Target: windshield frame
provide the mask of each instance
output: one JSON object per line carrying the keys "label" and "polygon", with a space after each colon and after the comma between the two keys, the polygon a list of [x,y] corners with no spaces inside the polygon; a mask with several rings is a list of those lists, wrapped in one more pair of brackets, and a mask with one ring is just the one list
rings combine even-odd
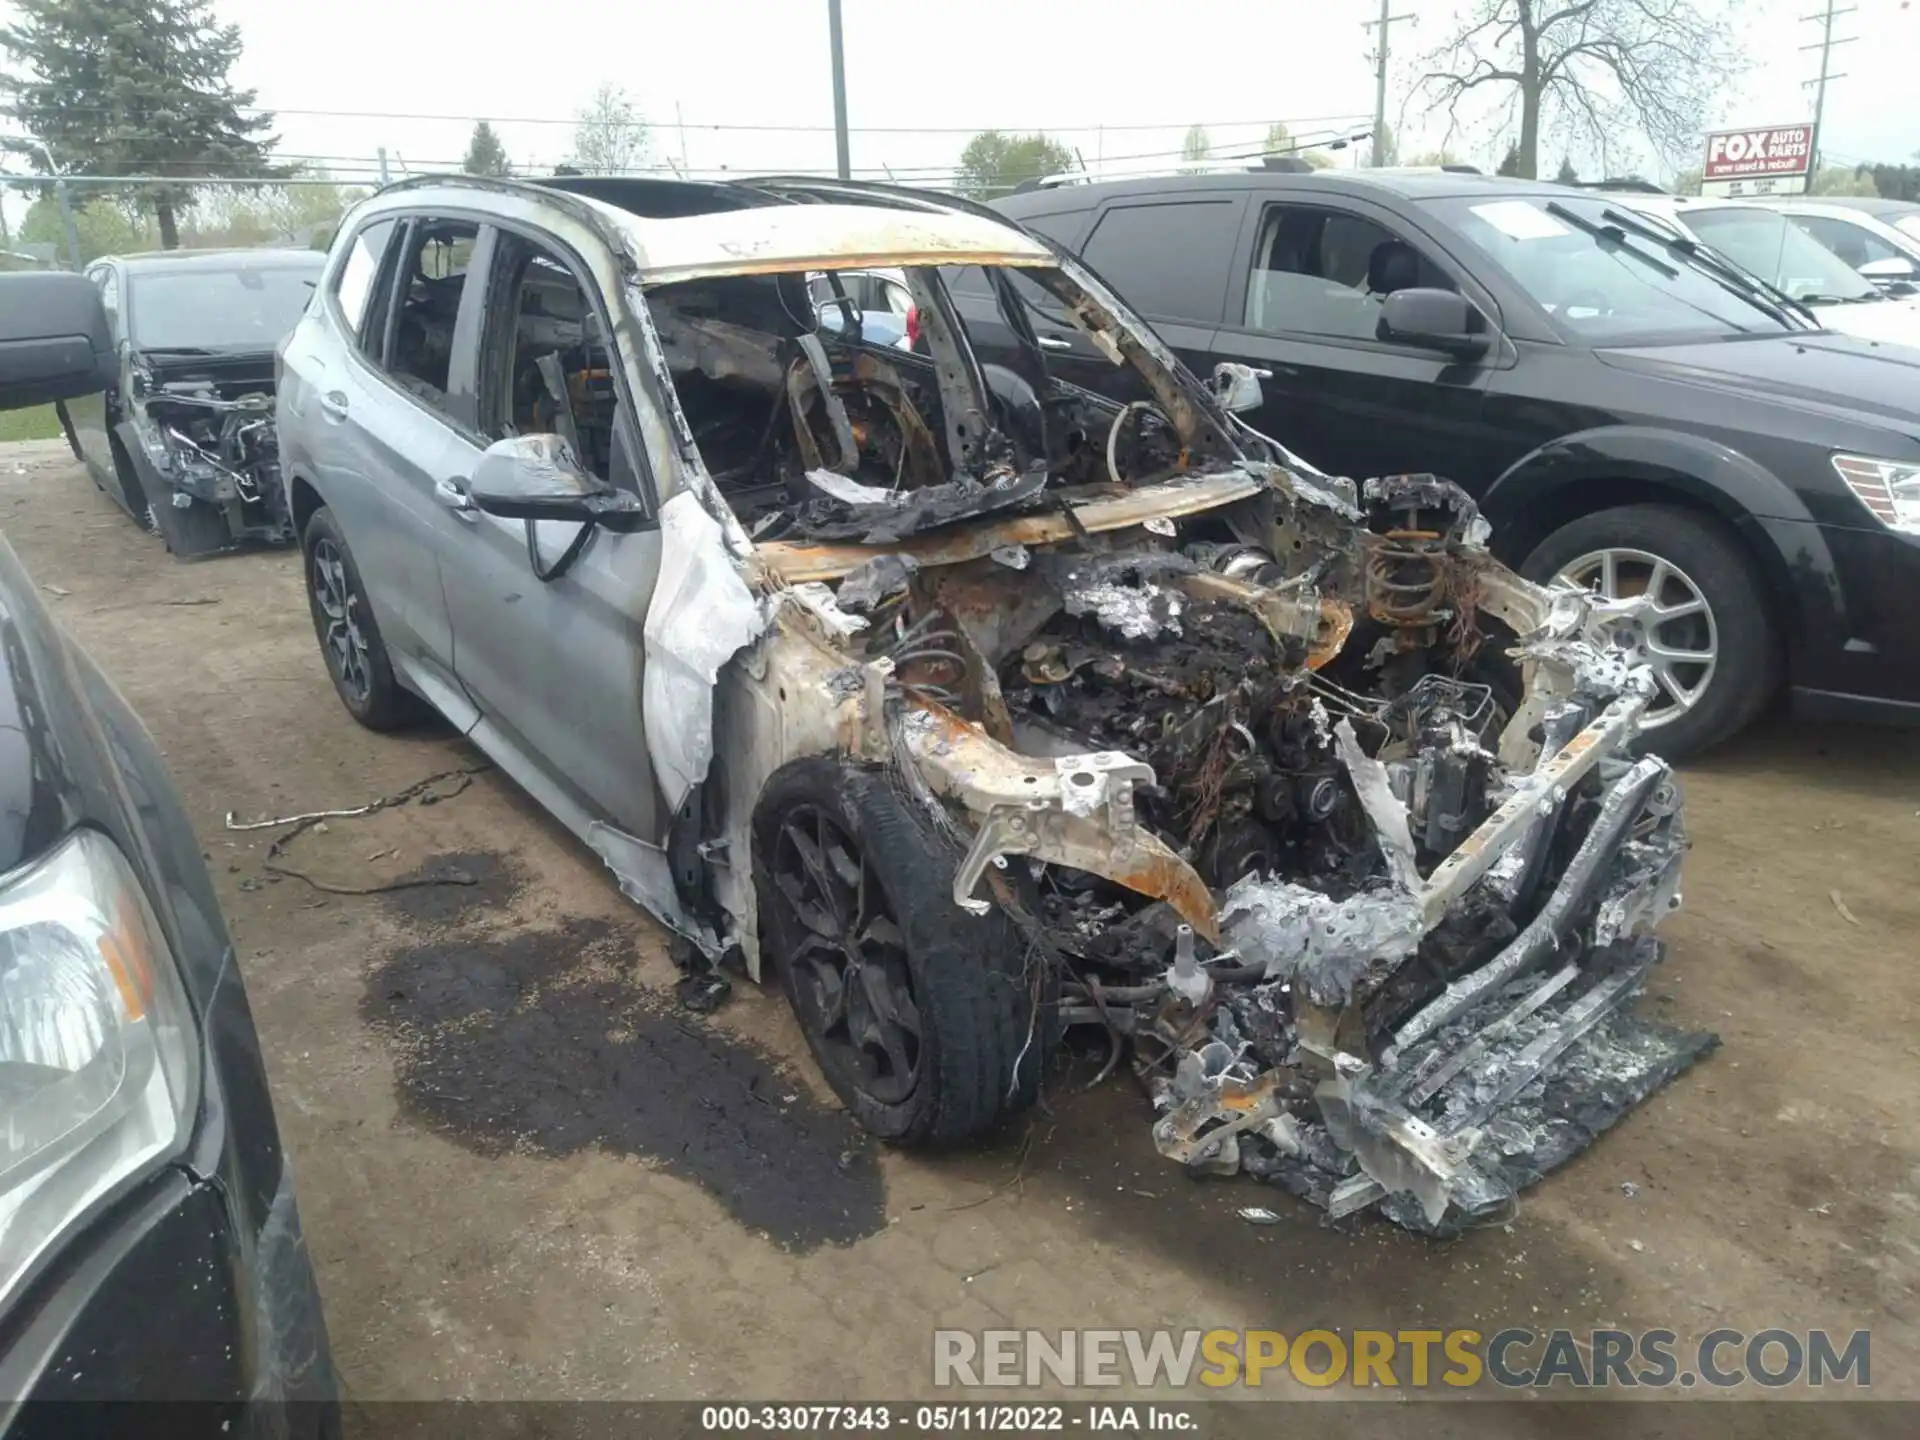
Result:
{"label": "windshield frame", "polygon": [[204,350],[211,354],[244,354],[272,352],[298,322],[307,300],[290,315],[285,330],[270,337],[247,335],[224,341],[191,336],[145,335],[140,321],[142,294],[151,302],[150,286],[161,280],[181,289],[196,285],[215,292],[223,285],[233,285],[237,276],[245,272],[287,274],[306,287],[308,300],[317,290],[325,269],[326,256],[314,251],[314,263],[310,266],[292,258],[275,257],[264,261],[251,261],[243,256],[234,256],[231,263],[144,267],[128,266],[124,273],[122,303],[124,331],[135,351]]}
{"label": "windshield frame", "polygon": [[[1444,195],[1425,199],[1420,204],[1485,259],[1563,344],[1591,349],[1778,336],[1816,328],[1774,297],[1763,283],[1696,241],[1663,216],[1649,214],[1611,194],[1543,189],[1531,191]],[[1618,263],[1671,313],[1671,321],[1600,331],[1559,314],[1555,297],[1475,234],[1478,226],[1500,227],[1481,210],[1518,203],[1567,233],[1583,233],[1596,252],[1624,256]],[[1694,303],[1672,287],[1684,278],[1684,284],[1706,281],[1712,290],[1700,290],[1693,299],[1713,301],[1709,306]]]}

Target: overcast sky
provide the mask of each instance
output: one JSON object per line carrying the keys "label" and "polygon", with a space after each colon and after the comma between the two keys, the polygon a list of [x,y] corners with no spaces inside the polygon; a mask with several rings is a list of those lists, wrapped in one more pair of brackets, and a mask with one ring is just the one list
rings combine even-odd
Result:
{"label": "overcast sky", "polygon": [[[368,175],[384,145],[396,170],[448,169],[463,153],[474,116],[494,119],[515,164],[543,172],[567,153],[573,111],[602,79],[624,85],[652,125],[652,161],[682,163],[693,171],[831,169],[834,159],[825,0],[707,0],[676,6],[609,0],[546,0],[534,9],[359,0],[293,5],[284,0],[215,0],[217,12],[241,26],[246,47],[236,77],[278,112],[282,154]],[[950,0],[843,0],[854,168],[925,179],[947,174],[972,131],[1045,129],[1109,172],[1163,166],[1189,124],[1205,123],[1217,148],[1257,143],[1270,120],[1287,119],[1296,135],[1335,134],[1368,125],[1374,97],[1365,19],[1378,12],[1373,0]],[[1832,160],[1905,160],[1920,148],[1920,108],[1903,98],[1920,66],[1920,12],[1904,0],[1842,0],[1859,6],[1835,32],[1864,37],[1837,50],[1824,150]],[[1733,0],[1751,67],[1720,103],[1723,122],[1764,124],[1810,117],[1814,26],[1797,22],[1823,0]],[[1394,0],[1417,20],[1395,26],[1389,116],[1401,120],[1402,156],[1437,145],[1445,120],[1402,105],[1420,53],[1442,41],[1457,0]],[[1488,127],[1453,143],[1464,159],[1497,163],[1505,140]],[[1591,174],[1597,157],[1573,156]]]}

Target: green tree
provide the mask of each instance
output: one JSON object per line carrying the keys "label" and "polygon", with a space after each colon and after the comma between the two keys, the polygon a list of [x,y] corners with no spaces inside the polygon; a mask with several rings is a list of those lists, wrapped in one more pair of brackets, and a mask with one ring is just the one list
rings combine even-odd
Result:
{"label": "green tree", "polygon": [[1579,184],[1579,176],[1569,157],[1563,156],[1559,169],[1555,177],[1555,183],[1572,186]]}
{"label": "green tree", "polygon": [[1181,157],[1180,174],[1196,174],[1204,171],[1211,147],[1210,139],[1204,126],[1196,124],[1190,127],[1183,138],[1180,153]]}
{"label": "green tree", "polygon": [[[255,91],[234,89],[227,75],[242,49],[238,26],[217,23],[210,0],[14,0],[14,23],[0,28],[0,45],[11,68],[0,79],[0,112],[26,133],[4,143],[39,167],[75,175],[258,176],[280,173],[271,164],[273,115],[253,112]],[[193,204],[196,188],[188,183],[137,186],[136,195],[153,210],[163,248],[179,245],[177,213]]]}
{"label": "green tree", "polygon": [[1396,141],[1390,126],[1382,125],[1373,136],[1367,163],[1371,167],[1393,166],[1398,164]]}
{"label": "green tree", "polygon": [[1462,163],[1457,155],[1445,148],[1416,155],[1406,162],[1409,166],[1419,168],[1435,168]]}
{"label": "green tree", "polygon": [[511,174],[511,167],[503,143],[487,120],[482,119],[475,124],[462,166],[463,172],[470,175],[503,177]]}
{"label": "green tree", "polygon": [[1687,196],[1700,196],[1703,180],[1703,173],[1700,167],[1693,167],[1676,173],[1669,188],[1673,194]]}
{"label": "green tree", "polygon": [[1284,121],[1275,121],[1268,126],[1261,153],[1268,155],[1285,156],[1301,160],[1314,169],[1330,168],[1334,163],[1332,157],[1321,150],[1303,150],[1292,136],[1289,128]]}
{"label": "green tree", "polygon": [[1075,168],[1073,152],[1044,134],[1010,135],[992,129],[975,134],[960,154],[954,185],[959,194],[982,200],[1009,193],[1024,181],[1060,174]]}
{"label": "green tree", "polygon": [[1522,162],[1519,148],[1517,144],[1511,145],[1496,170],[1496,174],[1503,176],[1515,177],[1520,175]]}
{"label": "green tree", "polygon": [[[101,256],[136,252],[152,248],[153,242],[149,231],[130,214],[128,205],[107,197],[99,197],[74,206],[75,233],[79,243],[79,262],[84,265]],[[56,198],[50,194],[35,200],[26,212],[19,229],[19,244],[52,244],[63,263],[67,253],[66,234]]]}
{"label": "green tree", "polygon": [[1813,179],[1810,193],[1817,195],[1872,198],[1880,195],[1875,177],[1869,166],[1853,167],[1823,167]]}
{"label": "green tree", "polygon": [[647,155],[648,127],[634,102],[618,84],[603,81],[577,113],[569,164],[580,174],[622,174],[637,168]]}

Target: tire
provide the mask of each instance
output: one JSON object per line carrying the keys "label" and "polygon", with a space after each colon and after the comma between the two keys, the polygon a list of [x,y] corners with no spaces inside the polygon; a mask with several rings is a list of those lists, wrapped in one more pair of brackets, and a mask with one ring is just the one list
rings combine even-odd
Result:
{"label": "tire", "polygon": [[[796,761],[769,780],[756,811],[753,863],[765,953],[775,966],[817,1063],[835,1092],[866,1130],[902,1146],[947,1144],[973,1137],[1036,1100],[1057,1031],[1057,975],[1034,978],[1026,966],[1045,963],[1001,910],[975,917],[958,909],[950,893],[959,853],[928,822],[907,808],[881,773],[827,758]],[[869,1021],[881,1011],[863,976],[870,969],[888,995],[897,996],[904,985],[920,1027],[916,1046],[909,1047],[899,1025],[890,1028],[910,1067],[884,1063],[876,1049],[833,1034],[823,957],[833,949],[799,918],[796,836],[813,844],[852,895],[849,865],[867,886],[858,1007]],[[844,1031],[851,1037],[855,1007],[849,1004]],[[912,1080],[902,1093],[902,1071],[909,1067]],[[883,1016],[870,1033],[887,1034]]]}
{"label": "tire", "polygon": [[[303,573],[316,636],[334,688],[348,712],[364,727],[382,733],[399,729],[419,718],[421,703],[396,679],[351,553],[329,509],[321,507],[309,518],[302,540]],[[346,626],[336,635],[335,626]]]}
{"label": "tire", "polygon": [[1675,690],[1663,684],[1636,748],[1677,761],[1698,754],[1741,730],[1759,714],[1778,688],[1781,666],[1779,641],[1751,561],[1736,539],[1716,521],[1682,508],[1645,503],[1602,511],[1578,518],[1549,534],[1520,567],[1526,578],[1542,583],[1564,573],[1578,579],[1603,551],[1625,552],[1642,557],[1639,562],[1618,555],[1614,565],[1621,593],[1630,593],[1636,572],[1642,589],[1661,572],[1643,562],[1662,562],[1674,572],[1661,581],[1661,594],[1679,609],[1689,589],[1705,602],[1705,612],[1665,623],[1656,637],[1669,647],[1714,654],[1712,666],[1676,666],[1671,674],[1679,690],[1698,690],[1690,705],[1678,704]]}
{"label": "tire", "polygon": [[109,433],[109,451],[121,499],[131,519],[143,529],[153,533],[155,528],[150,519],[152,512],[150,500],[143,488],[141,479],[130,456],[118,436]]}

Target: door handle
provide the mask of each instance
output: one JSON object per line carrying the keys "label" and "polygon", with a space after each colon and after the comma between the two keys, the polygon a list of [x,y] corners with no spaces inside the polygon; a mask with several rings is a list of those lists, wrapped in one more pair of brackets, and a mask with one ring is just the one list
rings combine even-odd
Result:
{"label": "door handle", "polygon": [[347,398],[343,391],[326,392],[320,397],[319,404],[322,411],[330,419],[343,422],[347,417],[349,410]]}
{"label": "door handle", "polygon": [[445,477],[434,480],[433,491],[436,501],[450,509],[459,517],[470,522],[476,522],[480,513],[472,501],[467,489],[467,480],[459,477]]}
{"label": "door handle", "polygon": [[1055,351],[1066,351],[1071,349],[1071,342],[1065,338],[1040,333],[1036,338],[1040,348]]}

